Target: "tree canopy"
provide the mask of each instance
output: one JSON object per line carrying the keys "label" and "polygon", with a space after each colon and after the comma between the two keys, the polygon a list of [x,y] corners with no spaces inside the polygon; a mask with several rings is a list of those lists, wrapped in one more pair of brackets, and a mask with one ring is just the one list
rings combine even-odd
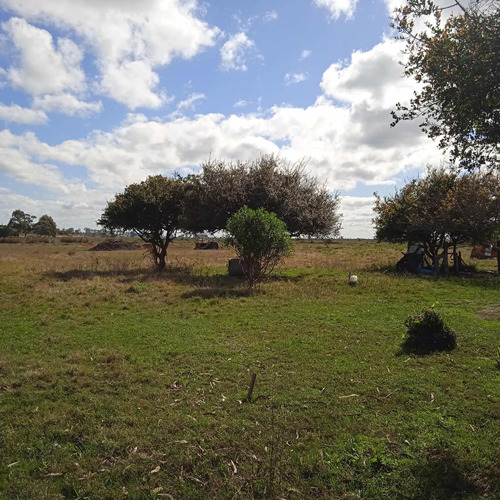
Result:
{"label": "tree canopy", "polygon": [[109,230],[133,231],[144,241],[151,245],[151,251],[156,267],[160,271],[165,269],[168,244],[176,237],[177,233],[182,227],[182,220],[185,196],[185,181],[179,177],[169,178],[158,175],[148,177],[145,181],[127,186],[123,193],[117,194],[114,200],[108,203],[101,217],[97,223]]}
{"label": "tree canopy", "polygon": [[18,235],[25,236],[32,231],[34,221],[37,217],[29,214],[19,209],[13,211],[10,219],[7,225],[9,229],[11,235],[20,236]]}
{"label": "tree canopy", "polygon": [[239,209],[228,221],[226,230],[228,234],[225,240],[226,244],[234,247],[238,257],[241,261],[244,274],[250,286],[252,286],[275,268],[284,258],[292,253],[292,245],[290,235],[287,230],[286,224],[277,217],[274,213],[270,213],[264,209],[253,210],[245,206]]}
{"label": "tree canopy", "polygon": [[376,195],[374,211],[378,215],[373,219],[378,240],[394,242],[422,242],[427,255],[434,259],[438,252],[452,245],[468,242],[486,242],[494,238],[500,229],[500,174],[479,172],[462,175],[442,169],[428,169],[425,177],[411,181],[393,195],[383,198]]}
{"label": "tree canopy", "polygon": [[57,236],[57,226],[54,220],[51,216],[44,214],[39,219],[37,223],[33,225],[33,233],[44,236]]}
{"label": "tree canopy", "polygon": [[[403,120],[421,119],[420,127],[429,137],[438,139],[440,148],[450,151],[452,160],[462,169],[473,170],[483,165],[491,169],[498,169],[500,158],[500,9],[497,2],[490,0],[474,0],[466,3],[450,0],[450,6],[440,7],[431,0],[408,0],[407,4],[395,10],[392,25],[406,42],[407,59],[404,65],[406,75],[412,77],[423,86],[407,106],[397,103],[397,110],[393,112],[394,125]],[[446,17],[446,9],[456,7],[460,13]]]}
{"label": "tree canopy", "polygon": [[340,200],[337,195],[332,195],[312,177],[306,174],[304,161],[291,165],[283,159],[270,155],[251,162],[230,162],[210,160],[203,165],[200,174],[191,176],[188,181],[185,225],[187,230],[195,233],[205,231],[213,233],[224,229],[229,218],[244,206],[254,209],[263,208],[276,214],[279,219],[283,220],[292,236],[336,236],[339,232],[341,215],[339,211]]}

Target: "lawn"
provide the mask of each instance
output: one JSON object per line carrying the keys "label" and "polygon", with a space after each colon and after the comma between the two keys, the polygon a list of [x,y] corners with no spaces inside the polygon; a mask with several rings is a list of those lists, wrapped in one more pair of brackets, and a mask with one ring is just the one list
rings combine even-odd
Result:
{"label": "lawn", "polygon": [[[321,498],[499,498],[500,375],[496,357],[500,339],[500,277],[440,278],[399,275],[391,270],[403,248],[369,241],[339,241],[332,244],[301,242],[280,271],[250,294],[242,280],[225,276],[230,250],[194,251],[192,241],[175,241],[169,253],[170,266],[162,276],[153,273],[142,251],[88,252],[89,243],[0,244],[0,498],[176,499]],[[456,350],[424,356],[407,355],[400,349],[406,316],[433,305],[457,334]],[[257,374],[252,403],[244,401],[252,373]],[[348,271],[358,274],[358,286],[348,286]],[[478,267],[495,269],[495,261],[480,261]]]}

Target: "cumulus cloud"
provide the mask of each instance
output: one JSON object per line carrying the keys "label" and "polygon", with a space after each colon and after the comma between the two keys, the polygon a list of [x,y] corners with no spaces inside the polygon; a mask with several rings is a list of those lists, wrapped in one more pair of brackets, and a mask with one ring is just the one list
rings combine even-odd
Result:
{"label": "cumulus cloud", "polygon": [[15,104],[8,106],[0,102],[0,120],[20,123],[25,124],[42,124],[47,122],[48,120],[46,113],[42,110],[25,108]]}
{"label": "cumulus cloud", "polygon": [[344,237],[371,238],[374,236],[374,231],[371,225],[371,221],[375,215],[373,209],[375,197],[365,197],[343,196],[341,199],[341,206],[340,211],[343,215],[342,228],[342,234]]}
{"label": "cumulus cloud", "polygon": [[247,37],[246,33],[240,32],[231,36],[223,45],[220,50],[221,60],[221,68],[226,71],[235,70],[245,71],[248,69],[246,65],[246,56],[248,51],[252,49],[255,45],[253,41]]}
{"label": "cumulus cloud", "polygon": [[308,49],[304,49],[301,51],[300,58],[302,60],[306,59],[311,56],[312,52],[312,51]]}
{"label": "cumulus cloud", "polygon": [[[389,112],[399,97],[398,88],[402,83],[399,74],[388,68],[388,64],[396,64],[394,42],[386,41],[367,52],[356,52],[347,64],[334,66],[325,71],[322,82],[323,94],[309,107],[276,106],[258,113],[226,114],[216,113],[198,114],[191,118],[183,115],[171,116],[167,121],[151,120],[141,114],[132,114],[112,131],[95,131],[85,138],[50,145],[29,134],[18,136],[6,131],[0,132],[0,170],[21,181],[39,185],[53,185],[60,190],[67,201],[84,189],[78,181],[67,183],[56,165],[85,166],[88,173],[86,183],[97,188],[86,188],[88,203],[105,193],[119,191],[127,184],[140,181],[152,174],[165,174],[177,171],[190,172],[210,156],[218,158],[249,160],[263,154],[276,153],[292,161],[308,158],[307,171],[316,176],[332,190],[351,190],[359,183],[367,185],[386,184],[407,168],[439,162],[442,156],[433,142],[423,134],[415,123],[405,122],[391,130]],[[364,231],[369,231],[369,209],[363,200],[353,199],[351,205],[345,205],[344,213],[359,214],[348,223],[364,225]],[[196,102],[197,94],[191,94],[191,103]],[[352,95],[346,91],[352,87]]]}
{"label": "cumulus cloud", "polygon": [[284,79],[285,86],[286,85],[300,83],[307,80],[309,78],[309,74],[307,73],[302,72],[300,73],[286,73]]}
{"label": "cumulus cloud", "polygon": [[7,78],[13,86],[35,95],[60,92],[65,90],[80,91],[85,88],[85,75],[80,66],[83,56],[82,52],[74,42],[66,38],[59,38],[55,46],[52,36],[48,31],[37,28],[27,23],[24,19],[12,18],[7,22],[3,23],[2,27],[12,41],[18,54],[18,65],[10,67],[7,71]]}
{"label": "cumulus cloud", "polygon": [[344,15],[347,19],[352,18],[357,4],[357,0],[313,0],[316,5],[324,8],[328,10],[330,15],[331,19],[335,20]]}
{"label": "cumulus cloud", "polygon": [[[76,0],[65,2],[58,0],[22,0],[0,0],[0,4],[7,10],[32,21],[44,21],[66,31],[70,30],[85,41],[87,47],[95,55],[101,74],[101,80],[98,86],[101,92],[134,109],[138,107],[159,107],[163,101],[162,95],[156,91],[158,76],[153,69],[167,64],[175,57],[189,59],[205,48],[213,45],[220,31],[198,18],[198,6],[196,1],[166,0],[145,0],[139,3],[131,0],[104,0],[100,1]],[[55,89],[50,87],[35,93],[54,93],[62,89]],[[58,52],[66,54],[73,47],[58,47]]]}
{"label": "cumulus cloud", "polygon": [[103,68],[103,76],[98,88],[99,91],[134,110],[139,107],[155,108],[159,108],[165,101],[166,96],[155,93],[155,89],[159,82],[159,75],[153,71],[149,63],[139,60],[133,61],[124,61],[119,64],[106,64]]}
{"label": "cumulus cloud", "polygon": [[72,94],[61,94],[48,95],[40,96],[36,96],[33,100],[33,107],[36,108],[37,112],[55,112],[71,116],[86,116],[103,111],[102,110],[102,101],[92,102],[81,101]]}
{"label": "cumulus cloud", "polygon": [[17,136],[11,133],[7,129],[0,132],[0,171],[21,182],[39,186],[50,186],[52,190],[64,194],[66,194],[73,190],[75,183],[65,181],[58,168],[50,163],[46,163],[39,157],[34,157],[30,146],[33,144],[40,144],[33,134],[29,133],[22,136]]}
{"label": "cumulus cloud", "polygon": [[418,87],[415,81],[403,76],[403,70],[399,62],[403,56],[402,52],[405,42],[393,40],[385,40],[366,52],[358,51],[353,52],[348,63],[334,63],[324,72],[320,87],[326,95],[348,103],[358,103],[365,102],[370,109],[377,109],[394,107],[396,102],[406,102],[412,97],[413,93]]}

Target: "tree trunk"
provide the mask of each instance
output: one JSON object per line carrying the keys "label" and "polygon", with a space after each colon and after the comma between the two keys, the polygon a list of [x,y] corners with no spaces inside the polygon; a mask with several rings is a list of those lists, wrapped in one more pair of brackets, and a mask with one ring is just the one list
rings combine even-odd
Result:
{"label": "tree trunk", "polygon": [[448,254],[449,244],[448,242],[444,242],[443,247],[443,271],[446,277],[449,273],[449,267]]}
{"label": "tree trunk", "polygon": [[497,268],[500,275],[500,240],[498,240],[497,243]]}
{"label": "tree trunk", "polygon": [[459,269],[459,265],[457,253],[457,244],[455,241],[453,244],[453,254],[454,268],[454,272],[457,273],[458,273]]}
{"label": "tree trunk", "polygon": [[166,254],[164,254],[163,252],[158,255],[157,268],[157,270],[160,272],[164,271],[166,266]]}
{"label": "tree trunk", "polygon": [[165,270],[166,266],[167,247],[168,243],[161,251],[158,255],[157,268],[158,271],[161,272]]}

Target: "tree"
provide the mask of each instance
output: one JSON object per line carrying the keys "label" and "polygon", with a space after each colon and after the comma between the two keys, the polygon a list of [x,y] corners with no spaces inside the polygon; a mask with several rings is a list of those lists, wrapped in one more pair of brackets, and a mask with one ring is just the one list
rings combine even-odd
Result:
{"label": "tree", "polygon": [[425,178],[412,180],[392,196],[381,198],[376,194],[374,211],[378,214],[373,220],[378,240],[394,242],[422,242],[425,254],[434,262],[436,269],[440,256],[444,257],[443,264],[446,272],[448,249],[452,245],[455,254],[457,245],[470,242],[484,242],[490,240],[500,228],[500,174],[479,172],[462,175],[442,169],[428,169]]}
{"label": "tree", "polygon": [[339,234],[341,214],[339,212],[340,198],[336,195],[332,195],[324,188],[319,185],[316,179],[306,174],[304,161],[293,165],[278,157],[270,155],[251,162],[230,162],[210,160],[202,165],[202,173],[188,177],[188,190],[185,219],[186,229],[194,233],[206,231],[212,233],[224,229],[229,218],[245,205],[253,209],[263,208],[274,213],[285,222],[292,236],[335,236]]}
{"label": "tree", "polygon": [[292,253],[292,242],[285,223],[278,218],[274,213],[270,213],[264,209],[253,210],[245,206],[236,212],[228,221],[226,230],[228,234],[225,240],[226,244],[232,246],[241,260],[243,271],[251,287],[274,269],[284,258]]}
{"label": "tree", "polygon": [[108,203],[101,217],[96,223],[111,231],[119,230],[126,231],[133,231],[144,241],[151,245],[151,251],[157,271],[164,271],[166,264],[167,249],[170,243],[176,236],[178,231],[181,227],[181,220],[183,212],[185,196],[185,183],[180,177],[170,178],[159,175],[149,177],[143,182],[127,186],[123,193],[116,195],[114,200]]}
{"label": "tree", "polygon": [[10,230],[12,235],[18,235],[25,236],[32,231],[33,227],[33,223],[37,216],[30,215],[18,209],[12,212],[11,218],[8,223],[8,226]]}
{"label": "tree", "polygon": [[40,217],[38,221],[33,227],[33,233],[44,236],[57,236],[57,228],[56,224],[54,220],[51,216],[45,214]]}
{"label": "tree", "polygon": [[0,237],[8,237],[12,235],[12,232],[8,225],[0,225]]}
{"label": "tree", "polygon": [[[473,170],[485,164],[491,169],[498,169],[500,158],[500,9],[497,2],[490,0],[472,0],[466,8],[462,2],[450,0],[450,5],[442,9],[431,0],[408,0],[408,4],[395,10],[391,26],[397,29],[401,39],[406,40],[406,51],[405,74],[413,78],[423,86],[406,107],[397,103],[397,111],[393,112],[393,126],[402,120],[421,119],[420,127],[431,138],[439,139],[439,148],[450,151],[452,160],[463,170]],[[443,20],[443,10],[456,6],[460,13]]]}

